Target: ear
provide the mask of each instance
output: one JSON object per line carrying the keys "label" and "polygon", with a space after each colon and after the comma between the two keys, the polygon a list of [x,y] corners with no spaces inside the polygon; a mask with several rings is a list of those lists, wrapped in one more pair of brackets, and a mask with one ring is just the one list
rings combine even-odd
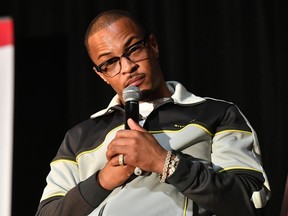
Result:
{"label": "ear", "polygon": [[106,78],[103,74],[103,73],[97,71],[97,70],[94,66],[93,69],[97,75],[99,75],[103,81],[107,83],[109,85],[110,84]]}
{"label": "ear", "polygon": [[157,40],[155,35],[153,34],[152,33],[149,37],[149,42],[155,56],[158,57],[159,57],[159,50]]}

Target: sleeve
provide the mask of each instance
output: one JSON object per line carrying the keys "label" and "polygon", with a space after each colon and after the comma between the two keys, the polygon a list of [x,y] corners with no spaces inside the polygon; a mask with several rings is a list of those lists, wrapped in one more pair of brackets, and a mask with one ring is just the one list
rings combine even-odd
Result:
{"label": "sleeve", "polygon": [[256,134],[245,117],[236,106],[232,106],[226,110],[225,115],[217,125],[216,132],[212,139],[211,163],[207,162],[203,163],[200,159],[194,157],[180,152],[174,152],[179,155],[180,160],[176,170],[171,176],[167,178],[167,182],[174,185],[177,189],[190,199],[194,201],[199,209],[199,212],[204,211],[208,213],[224,216],[252,216],[257,214],[257,208],[264,207],[270,196],[270,190],[266,175],[262,167],[258,142]]}
{"label": "sleeve", "polygon": [[78,216],[90,214],[111,192],[103,189],[97,181],[97,176],[98,172],[92,175],[84,181],[80,181],[78,166],[75,155],[73,143],[75,142],[70,132],[67,132],[63,142],[60,147],[55,158],[50,165],[50,171],[46,179],[47,183],[46,187],[44,189],[36,214],[38,216],[50,216],[65,215]]}

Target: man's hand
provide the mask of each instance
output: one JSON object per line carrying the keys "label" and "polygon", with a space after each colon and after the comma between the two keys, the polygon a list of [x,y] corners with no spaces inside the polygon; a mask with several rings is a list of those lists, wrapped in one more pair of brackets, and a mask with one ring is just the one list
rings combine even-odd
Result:
{"label": "man's hand", "polygon": [[120,156],[116,155],[108,161],[104,168],[99,172],[98,177],[98,181],[103,188],[107,190],[112,190],[117,187],[122,185],[130,176],[134,171],[134,167],[128,165],[120,166],[119,163],[119,157]]}
{"label": "man's hand", "polygon": [[138,124],[131,119],[128,119],[128,124],[131,130],[122,130],[118,131],[115,137],[111,142],[108,147],[106,154],[106,156],[109,161],[113,161],[112,164],[117,166],[117,162],[119,166],[118,155],[123,154],[124,156],[124,163],[132,167],[138,167],[145,171],[160,173],[162,173],[163,168],[167,152],[157,141],[152,135]]}

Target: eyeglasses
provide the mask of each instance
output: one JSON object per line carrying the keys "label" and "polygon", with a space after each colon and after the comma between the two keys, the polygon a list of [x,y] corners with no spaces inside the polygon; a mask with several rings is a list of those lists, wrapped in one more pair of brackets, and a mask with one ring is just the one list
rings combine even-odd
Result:
{"label": "eyeglasses", "polygon": [[113,57],[97,66],[95,65],[96,70],[99,72],[103,73],[105,76],[109,77],[113,77],[119,74],[121,70],[121,58],[124,57],[133,63],[141,61],[147,58],[148,57],[148,53],[146,49],[146,43],[148,39],[148,36],[146,36],[141,40],[132,45],[125,49],[122,55],[121,56]]}

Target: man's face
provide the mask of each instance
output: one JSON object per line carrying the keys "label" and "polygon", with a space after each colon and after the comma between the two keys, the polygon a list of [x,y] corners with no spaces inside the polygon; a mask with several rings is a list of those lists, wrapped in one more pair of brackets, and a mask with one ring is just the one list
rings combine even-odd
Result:
{"label": "man's face", "polygon": [[[147,58],[137,62],[133,62],[124,57],[120,58],[121,69],[119,74],[113,77],[109,77],[100,72],[96,71],[97,74],[115,90],[118,95],[122,98],[122,93],[125,88],[130,85],[138,86],[141,91],[150,92],[151,97],[161,97],[160,92],[164,92],[161,89],[165,84],[157,59],[159,54],[158,47],[155,37],[156,36],[150,35],[146,44],[145,52],[147,52]],[[140,32],[136,25],[126,18],[122,18],[115,22],[95,33],[89,37],[88,42],[90,49],[90,56],[94,63],[98,66],[102,63],[114,57],[118,57],[122,55],[125,49],[136,43],[144,37]]]}

